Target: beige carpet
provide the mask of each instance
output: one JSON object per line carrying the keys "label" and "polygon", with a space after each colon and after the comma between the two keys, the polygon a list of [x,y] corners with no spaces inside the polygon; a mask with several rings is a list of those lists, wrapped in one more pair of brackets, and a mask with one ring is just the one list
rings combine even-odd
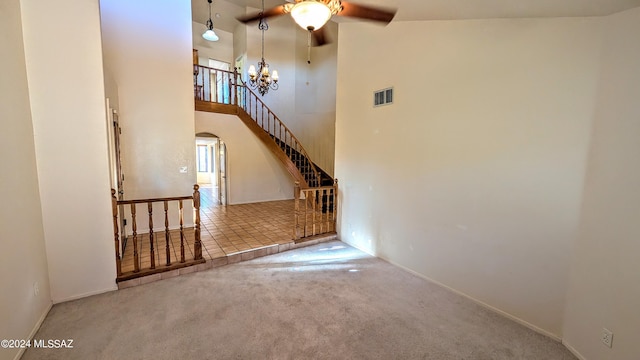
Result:
{"label": "beige carpet", "polygon": [[391,265],[339,242],[330,242],[149,284],[87,298],[54,306],[37,334],[35,339],[73,339],[73,349],[28,349],[22,359],[356,359],[545,359],[575,359],[562,345],[481,307],[472,302]]}

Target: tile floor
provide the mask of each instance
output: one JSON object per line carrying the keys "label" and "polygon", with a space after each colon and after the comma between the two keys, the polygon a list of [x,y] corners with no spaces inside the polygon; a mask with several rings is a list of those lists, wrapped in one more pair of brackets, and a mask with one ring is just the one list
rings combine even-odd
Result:
{"label": "tile floor", "polygon": [[[218,205],[217,189],[211,186],[201,186],[200,190],[201,198],[201,236],[203,257],[208,261],[248,251],[292,243],[294,220],[294,200],[290,200],[223,206]],[[154,259],[157,266],[166,263],[166,250],[165,231],[154,232]],[[137,237],[141,269],[148,268],[150,264],[149,234],[141,234]],[[173,263],[180,259],[180,230],[170,230],[169,235],[169,253]],[[133,240],[130,236],[122,261],[122,272],[134,271]],[[193,229],[185,229],[184,251],[186,260],[193,259],[193,245],[195,237]]]}
{"label": "tile floor", "polygon": [[209,186],[202,186],[200,190],[201,194],[201,240],[203,244],[203,255],[207,260],[230,255],[240,252],[280,244],[290,243],[293,238],[294,214],[294,200],[289,200],[222,206],[218,206],[217,189]]}

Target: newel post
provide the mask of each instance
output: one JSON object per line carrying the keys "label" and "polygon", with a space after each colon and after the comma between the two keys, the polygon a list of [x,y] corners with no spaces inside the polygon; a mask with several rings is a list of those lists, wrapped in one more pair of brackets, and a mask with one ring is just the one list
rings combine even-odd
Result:
{"label": "newel post", "polygon": [[119,250],[119,238],[118,221],[118,217],[117,200],[115,195],[117,190],[111,188],[111,194],[113,223],[114,233],[115,253],[117,274],[118,278],[122,274],[120,253]]}
{"label": "newel post", "polygon": [[293,237],[294,241],[299,239],[298,233],[299,219],[299,212],[300,188],[300,183],[299,181],[295,181],[294,188],[294,220]]}
{"label": "newel post", "polygon": [[195,184],[193,188],[194,189],[193,196],[193,203],[195,215],[195,231],[194,254],[194,260],[198,260],[202,259],[201,236],[200,213],[200,198],[199,185]]}

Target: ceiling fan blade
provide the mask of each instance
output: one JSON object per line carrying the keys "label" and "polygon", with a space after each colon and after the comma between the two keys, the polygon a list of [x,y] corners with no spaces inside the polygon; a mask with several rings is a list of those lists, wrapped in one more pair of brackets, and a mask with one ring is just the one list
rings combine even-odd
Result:
{"label": "ceiling fan blade", "polygon": [[396,13],[396,10],[385,9],[374,7],[366,6],[352,3],[345,1],[341,2],[343,10],[336,15],[342,16],[346,16],[353,17],[370,20],[381,22],[388,23],[393,19]]}
{"label": "ceiling fan blade", "polygon": [[249,14],[238,17],[236,19],[242,23],[248,23],[258,21],[262,18],[267,18],[281,15],[286,14],[285,8],[284,4],[279,6],[265,10],[263,14],[262,12],[257,13]]}
{"label": "ceiling fan blade", "polygon": [[331,42],[324,29],[324,27],[321,28],[316,30],[312,31],[313,46],[322,46],[327,44]]}

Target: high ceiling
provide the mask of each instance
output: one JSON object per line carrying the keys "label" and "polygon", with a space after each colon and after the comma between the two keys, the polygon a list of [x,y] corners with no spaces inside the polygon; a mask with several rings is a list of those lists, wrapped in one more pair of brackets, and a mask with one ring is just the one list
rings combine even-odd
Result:
{"label": "high ceiling", "polygon": [[[640,0],[354,0],[354,3],[399,9],[394,21],[472,19],[505,18],[552,17],[603,16],[640,6]],[[215,27],[232,33],[238,23],[235,18],[244,13],[247,6],[260,9],[262,0],[213,0],[212,9],[213,22]],[[193,21],[204,24],[208,18],[208,5],[207,0],[192,0]],[[264,0],[266,9],[286,2],[284,0]],[[216,13],[221,15],[216,18]]]}

